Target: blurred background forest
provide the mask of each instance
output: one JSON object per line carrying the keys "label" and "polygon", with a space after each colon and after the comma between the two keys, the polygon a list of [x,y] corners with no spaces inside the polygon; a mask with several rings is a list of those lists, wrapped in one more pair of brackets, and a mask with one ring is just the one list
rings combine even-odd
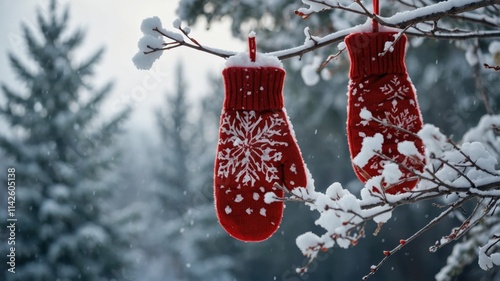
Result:
{"label": "blurred background forest", "polygon": [[[103,73],[98,71],[102,59],[116,51],[98,42],[91,42],[91,53],[81,58],[87,36],[100,30],[85,28],[86,22],[73,22],[72,15],[79,12],[63,1],[40,1],[38,17],[31,19],[34,25],[20,22],[22,49],[8,48],[8,53],[2,53],[2,70],[14,73],[15,79],[0,79],[2,87],[0,98],[0,180],[4,183],[8,166],[16,168],[16,215],[18,219],[16,241],[16,274],[7,273],[5,258],[8,248],[5,228],[1,233],[1,280],[119,280],[123,281],[198,280],[237,281],[276,280],[359,280],[381,256],[382,252],[426,223],[439,210],[429,203],[409,206],[394,214],[389,224],[376,236],[370,236],[375,224],[367,228],[369,237],[350,250],[335,249],[322,254],[304,275],[296,275],[295,268],[304,265],[305,259],[295,245],[295,237],[314,228],[315,215],[305,205],[287,203],[283,222],[276,235],[261,243],[243,243],[228,236],[217,223],[212,196],[213,168],[223,93],[221,74],[215,71],[206,74],[207,87],[199,88],[199,75],[188,72],[199,60],[175,60],[177,49],[160,58],[175,66],[167,73],[172,83],[166,87],[154,87],[155,101],[152,106],[137,102],[162,73],[154,73],[143,80],[144,92],[136,88],[125,101],[113,94],[125,78],[119,73]],[[340,182],[354,193],[362,187],[351,168],[345,134],[348,59],[345,53],[328,66],[328,75],[311,87],[304,84],[300,71],[303,64],[337,52],[336,46],[330,46],[313,53],[284,61],[286,70],[285,101],[305,161],[313,175],[317,189],[323,191],[334,181]],[[498,112],[500,80],[498,73],[474,69],[467,63],[462,43],[411,38],[406,60],[410,77],[416,87],[424,121],[438,126],[446,134],[457,140],[487,112],[478,94],[474,75],[480,73],[494,112]],[[293,15],[301,1],[242,1],[238,8],[229,1],[210,1],[192,0],[177,2],[179,17],[191,25],[203,23],[208,27],[222,20],[227,23],[226,32],[242,42],[250,30],[256,30],[259,49],[263,52],[289,48],[304,43],[304,26],[310,26],[313,33],[320,35],[364,22],[363,18],[348,17],[340,11],[313,16],[306,20]],[[418,241],[393,257],[371,280],[432,280],[446,262],[450,247],[431,254],[427,248],[436,241],[424,234]],[[484,273],[474,261],[455,280],[492,280],[496,269]],[[388,1],[381,7],[389,14],[398,7]],[[440,225],[433,232],[446,232],[451,225]],[[6,208],[2,207],[0,213],[2,224],[6,221]],[[151,115],[138,122],[136,112]],[[216,41],[212,46],[224,48],[226,42]],[[4,207],[7,196],[2,191],[0,198]],[[165,19],[160,10],[153,15]],[[131,56],[120,59],[130,62]],[[210,34],[212,29],[200,31]]]}

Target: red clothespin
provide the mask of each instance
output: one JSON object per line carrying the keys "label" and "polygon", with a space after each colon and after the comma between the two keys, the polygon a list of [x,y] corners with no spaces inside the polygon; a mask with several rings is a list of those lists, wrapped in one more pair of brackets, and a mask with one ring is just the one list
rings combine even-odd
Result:
{"label": "red clothespin", "polygon": [[[379,14],[379,1],[377,0],[373,0],[373,13],[378,16]],[[378,32],[378,22],[374,19],[372,19],[372,24],[373,32]]]}
{"label": "red clothespin", "polygon": [[248,37],[249,55],[251,62],[255,62],[256,60],[256,46],[255,31],[254,33],[253,31],[249,33]]}

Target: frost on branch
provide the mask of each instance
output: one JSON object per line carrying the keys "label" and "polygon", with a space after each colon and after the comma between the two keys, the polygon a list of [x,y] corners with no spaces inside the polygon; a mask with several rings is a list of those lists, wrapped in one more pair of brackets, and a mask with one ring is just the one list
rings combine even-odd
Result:
{"label": "frost on branch", "polygon": [[[386,162],[380,175],[369,179],[357,197],[337,182],[328,187],[324,193],[316,191],[314,187],[296,189],[280,200],[300,201],[319,213],[319,217],[314,223],[325,230],[321,235],[309,232],[297,237],[296,244],[309,261],[303,268],[299,268],[297,272],[304,273],[320,251],[324,251],[337,245],[342,248],[348,248],[356,245],[359,239],[365,237],[365,226],[372,221],[378,225],[375,236],[399,206],[425,200],[436,199],[441,200],[443,211],[409,237],[402,237],[392,250],[384,251],[384,258],[370,269],[364,279],[369,278],[391,256],[437,224],[453,215],[461,221],[443,237],[436,237],[436,243],[429,246],[429,251],[435,251],[452,242],[459,241],[448,260],[448,264],[435,276],[438,281],[450,280],[464,266],[477,258],[481,269],[488,269],[500,263],[500,253],[497,244],[500,240],[500,218],[495,212],[500,195],[500,174],[497,168],[498,149],[500,142],[500,116],[485,116],[476,127],[465,133],[462,144],[457,144],[440,132],[438,128],[429,124],[425,125],[418,134],[426,146],[425,156],[420,155],[413,142],[399,142],[398,151],[406,156],[415,158],[422,163],[427,163],[421,171],[413,171],[420,180],[416,188],[403,193],[394,195],[383,192],[382,183],[393,183],[399,181],[402,175],[400,168],[405,163]],[[375,136],[367,139],[361,154],[365,154],[356,161],[362,166],[364,158],[373,157],[384,140]],[[466,214],[462,212],[466,202],[475,203],[475,208]],[[369,111],[362,111],[363,118],[373,120]],[[464,255],[464,250],[475,255]]]}

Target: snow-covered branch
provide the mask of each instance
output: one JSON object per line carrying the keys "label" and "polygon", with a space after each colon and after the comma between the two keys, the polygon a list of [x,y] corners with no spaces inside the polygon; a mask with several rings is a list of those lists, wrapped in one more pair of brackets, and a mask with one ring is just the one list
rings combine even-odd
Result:
{"label": "snow-covered branch", "polygon": [[[429,246],[429,251],[433,252],[461,238],[469,232],[479,229],[489,218],[499,216],[495,213],[500,197],[500,172],[497,168],[498,151],[493,150],[500,141],[500,135],[496,131],[500,124],[500,116],[486,115],[479,124],[465,135],[460,145],[445,136],[434,125],[426,125],[418,134],[426,146],[425,156],[420,155],[409,143],[398,147],[399,152],[421,162],[424,168],[420,171],[387,158],[381,175],[372,178],[367,181],[358,198],[339,183],[334,183],[323,192],[316,191],[313,186],[287,191],[287,196],[279,199],[272,193],[267,194],[267,202],[277,200],[303,202],[320,215],[315,223],[326,231],[319,236],[311,232],[299,236],[296,241],[297,245],[309,261],[304,267],[296,269],[298,273],[306,273],[308,267],[321,251],[325,251],[337,245],[342,248],[348,248],[356,245],[359,239],[365,237],[365,226],[373,220],[378,226],[374,234],[375,236],[383,226],[402,205],[433,201],[434,206],[444,209],[440,214],[429,220],[427,224],[408,237],[401,237],[394,248],[383,252],[383,257],[378,264],[372,266],[363,279],[368,279],[394,254],[446,219],[452,214],[461,219],[461,224],[450,230],[448,235],[436,238],[436,243]],[[477,249],[481,268],[488,269],[500,263],[497,245],[500,233],[489,233],[484,235],[492,241]],[[420,180],[416,188],[395,195],[384,192],[393,184],[399,184],[404,180],[398,168],[402,166],[412,171]],[[476,204],[466,217],[457,214],[465,211],[466,202]],[[383,156],[378,151],[369,155]],[[365,114],[367,118],[372,118],[370,114]],[[392,124],[382,123],[388,127]]]}
{"label": "snow-covered branch", "polygon": [[[337,2],[329,0],[303,0],[303,3],[310,6],[307,8],[301,8],[296,11],[296,14],[305,18],[309,17],[311,14],[335,9],[339,9],[364,15],[375,20],[385,26],[397,28],[403,28],[414,25],[421,22],[432,21],[436,21],[442,18],[451,17],[458,17],[463,20],[489,25],[495,27],[499,26],[498,20],[467,12],[481,8],[500,4],[500,0],[465,0],[461,1],[451,0],[436,3],[432,3],[427,1],[419,1],[426,6],[418,6],[414,3],[409,3],[402,1],[398,1],[406,5],[415,9],[410,11],[399,12],[392,16],[388,17],[382,17],[371,12],[365,6],[360,0],[354,0],[355,4],[348,6],[344,6]],[[463,15],[457,16],[459,14]]]}
{"label": "snow-covered branch", "polygon": [[236,53],[201,45],[198,41],[189,35],[191,30],[189,26],[182,27],[179,19],[173,20],[172,26],[179,31],[173,31],[163,28],[161,21],[158,17],[151,17],[153,18],[144,19],[141,25],[141,30],[144,35],[138,42],[139,51],[133,58],[134,63],[138,69],[149,69],[155,61],[161,56],[162,52],[179,47],[186,47],[201,51],[224,58],[228,58]]}
{"label": "snow-covered branch", "polygon": [[[500,21],[496,18],[481,16],[480,12],[475,13],[471,12],[482,8],[491,7],[496,9],[496,5],[500,4],[500,0],[450,0],[433,4],[422,2],[425,6],[401,2],[414,9],[409,11],[400,12],[388,17],[384,17],[374,14],[367,9],[360,0],[357,0],[349,6],[344,6],[340,3],[328,0],[303,0],[304,4],[309,5],[309,8],[301,8],[296,11],[297,16],[307,17],[314,13],[336,9],[340,9],[350,13],[367,16],[368,21],[364,24],[341,30],[322,36],[312,36],[307,29],[304,44],[293,48],[275,51],[268,53],[281,59],[286,59],[298,56],[341,41],[349,34],[356,32],[370,31],[372,19],[387,28],[393,28],[404,29],[405,33],[416,36],[458,40],[473,38],[489,38],[500,37]],[[141,69],[149,69],[155,60],[159,58],[163,51],[183,46],[224,58],[234,55],[236,52],[223,50],[205,46],[189,35],[190,27],[182,27],[180,20],[174,20],[173,26],[176,32],[165,29],[157,16],[144,20],[141,26],[144,36],[139,42],[139,51],[133,60],[137,67]],[[456,18],[462,21],[477,23],[483,28],[462,29],[449,24],[439,24],[442,19]]]}

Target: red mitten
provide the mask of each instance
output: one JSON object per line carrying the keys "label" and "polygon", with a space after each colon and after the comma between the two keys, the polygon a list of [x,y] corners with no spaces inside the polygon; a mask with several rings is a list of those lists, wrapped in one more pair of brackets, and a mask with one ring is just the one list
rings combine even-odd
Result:
{"label": "red mitten", "polygon": [[273,191],[278,197],[283,197],[283,190],[275,187],[276,183],[290,190],[299,187],[306,187],[307,180],[304,163],[287,115],[284,110],[282,92],[285,72],[281,67],[267,66],[253,66],[251,62],[248,66],[230,66],[223,70],[225,97],[220,123],[219,139],[215,163],[215,182],[214,191],[216,211],[220,224],[231,236],[242,241],[255,242],[267,239],[277,230],[282,218],[284,203],[279,202],[265,203],[264,198],[266,193]]}
{"label": "red mitten", "polygon": [[[372,177],[381,175],[384,163],[388,163],[390,159],[411,169],[422,170],[422,165],[412,157],[408,157],[398,152],[398,143],[405,141],[413,141],[419,153],[423,155],[424,149],[422,141],[412,133],[417,133],[422,127],[422,119],[416,97],[415,89],[408,76],[404,62],[406,39],[404,35],[396,42],[392,46],[391,50],[382,55],[386,42],[395,41],[395,33],[383,32],[377,33],[357,33],[347,36],[345,40],[350,60],[350,71],[349,75],[347,133],[351,158],[353,162],[354,170],[361,181],[365,182]],[[383,137],[382,147],[380,151],[385,157],[376,155],[365,161],[355,161],[356,157],[361,151],[363,141],[365,137],[374,137],[378,132],[377,138]],[[387,193],[394,194],[416,187],[417,179],[413,173],[400,166],[400,170],[403,175],[400,181],[395,184],[383,186]],[[361,167],[355,163],[363,162]]]}

